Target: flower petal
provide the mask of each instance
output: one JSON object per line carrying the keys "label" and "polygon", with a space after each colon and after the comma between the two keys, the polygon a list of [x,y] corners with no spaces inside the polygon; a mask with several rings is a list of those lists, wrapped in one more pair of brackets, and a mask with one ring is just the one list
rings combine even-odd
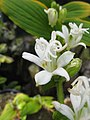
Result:
{"label": "flower petal", "polygon": [[53,41],[56,40],[56,32],[54,31],[52,31],[51,36],[51,40],[49,41]]}
{"label": "flower petal", "polygon": [[57,63],[58,68],[59,67],[63,67],[67,65],[73,58],[75,53],[68,51],[65,52],[58,58]]}
{"label": "flower petal", "polygon": [[80,105],[81,99],[81,97],[76,95],[70,94],[71,103],[72,103],[74,111],[77,113]]}
{"label": "flower petal", "polygon": [[84,46],[85,50],[86,48],[86,44],[82,42],[79,43],[77,43],[77,44],[73,46],[76,47],[80,45]]}
{"label": "flower petal", "polygon": [[47,84],[51,79],[52,77],[52,73],[49,72],[45,70],[44,70],[42,71],[41,71],[35,75],[36,86],[41,85]]}
{"label": "flower petal", "polygon": [[62,27],[62,31],[65,37],[65,42],[68,43],[69,35],[69,31],[67,27],[68,26],[63,25]]}
{"label": "flower petal", "polygon": [[22,57],[23,58],[32,62],[36,64],[41,67],[41,65],[40,58],[34,55],[27,52],[23,52]]}
{"label": "flower petal", "polygon": [[65,37],[63,33],[59,31],[56,31],[56,34],[63,38],[64,40],[65,38]]}
{"label": "flower petal", "polygon": [[49,43],[46,41],[48,40],[46,40],[42,37],[39,38],[41,39],[36,39],[35,50],[38,56],[42,59],[44,59],[47,48],[47,47]]}
{"label": "flower petal", "polygon": [[73,118],[74,114],[71,108],[70,108],[66,105],[58,103],[60,102],[54,101],[53,100],[53,104],[57,111],[58,111],[64,115],[71,120],[74,120],[74,116]]}
{"label": "flower petal", "polygon": [[61,68],[57,68],[54,72],[53,70],[53,75],[58,75],[66,78],[67,82],[68,80],[69,82],[70,78],[66,70],[65,69],[60,67]]}

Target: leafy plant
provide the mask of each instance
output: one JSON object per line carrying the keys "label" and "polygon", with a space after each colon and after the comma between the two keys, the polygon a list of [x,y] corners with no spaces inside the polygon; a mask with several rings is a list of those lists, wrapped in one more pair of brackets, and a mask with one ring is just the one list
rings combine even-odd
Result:
{"label": "leafy plant", "polygon": [[[19,92],[11,103],[7,103],[4,109],[1,114],[0,119],[1,120],[5,120],[3,119],[10,120],[14,120],[14,118],[23,119],[21,120],[25,119],[26,120],[27,113],[28,114],[32,114],[36,113],[43,107],[49,110],[53,108],[52,102],[53,98],[51,97],[47,97],[49,96],[43,97],[42,95],[42,97],[38,95],[34,97],[30,97],[25,94],[20,93]],[[8,116],[8,117],[5,116],[9,115]]]}

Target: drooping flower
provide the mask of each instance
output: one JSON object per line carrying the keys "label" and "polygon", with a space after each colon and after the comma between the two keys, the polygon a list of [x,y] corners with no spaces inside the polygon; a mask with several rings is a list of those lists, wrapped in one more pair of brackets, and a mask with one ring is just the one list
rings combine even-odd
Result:
{"label": "drooping flower", "polygon": [[79,27],[74,23],[69,23],[70,29],[70,33],[69,30],[67,27],[68,26],[62,25],[62,32],[60,31],[56,31],[57,35],[58,35],[64,39],[65,41],[66,44],[67,42],[67,46],[70,50],[70,48],[73,48],[79,45],[81,45],[85,47],[86,49],[86,47],[85,43],[81,42],[80,42],[82,38],[84,33],[87,32],[85,33],[90,33],[88,32],[89,28],[82,28],[83,24],[82,22],[79,26]]}
{"label": "drooping flower", "polygon": [[[82,108],[85,104],[86,102],[90,111],[90,79],[88,79],[88,78],[84,76],[81,76],[77,78],[72,84],[73,88],[68,90],[70,91],[69,92],[75,96],[76,96],[80,97],[81,101],[80,105],[78,109]],[[77,83],[77,84],[76,85],[76,83]]]}
{"label": "drooping flower", "polygon": [[57,10],[53,8],[49,8],[47,11],[45,8],[45,11],[44,9],[45,13],[47,13],[49,22],[49,26],[50,24],[52,28],[53,27],[56,25],[58,18],[58,14]]}
{"label": "drooping flower", "polygon": [[[71,120],[89,120],[90,118],[90,83],[89,85],[90,79],[88,79],[88,78],[84,76],[81,76],[77,78],[72,84],[73,88],[71,89],[69,89],[70,95],[70,99],[73,107],[73,111],[69,106],[62,104],[58,103],[60,102],[54,101],[53,104],[55,106],[56,110],[63,114],[64,115]],[[87,102],[87,106],[86,104]]]}
{"label": "drooping flower", "polygon": [[[70,120],[89,120],[90,118],[90,111],[88,111],[87,107],[83,107],[83,108],[76,112],[74,111],[68,106],[64,104],[60,104],[59,102],[55,101],[54,100],[53,104],[56,110],[58,111],[65,116]],[[77,105],[78,103],[78,98],[77,100]]]}
{"label": "drooping flower", "polygon": [[35,75],[36,86],[37,85],[43,85],[49,82],[51,79],[53,75],[57,75],[62,76],[66,78],[66,80],[69,80],[70,79],[68,74],[66,70],[63,67],[67,65],[73,58],[74,57],[74,53],[73,53],[69,51],[64,52],[63,54],[58,57],[57,54],[57,52],[59,52],[63,50],[66,46],[67,45],[63,46],[62,45],[57,39],[56,41],[56,34],[54,30],[52,33],[50,42],[46,42],[48,41],[43,38],[37,39],[36,38],[35,50],[38,56],[25,52],[24,52],[22,56],[23,58],[32,62],[43,68],[44,70],[41,71]]}
{"label": "drooping flower", "polygon": [[56,110],[60,112],[61,114],[65,115],[68,119],[73,120],[74,120],[74,113],[72,109],[66,105],[64,104],[62,104],[56,101],[53,101],[53,104]]}

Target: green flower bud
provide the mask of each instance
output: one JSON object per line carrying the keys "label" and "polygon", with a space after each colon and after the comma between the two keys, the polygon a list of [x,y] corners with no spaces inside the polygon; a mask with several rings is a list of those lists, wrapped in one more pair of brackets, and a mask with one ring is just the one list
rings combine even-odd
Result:
{"label": "green flower bud", "polygon": [[82,64],[82,61],[78,58],[73,59],[66,67],[66,70],[69,74],[72,78],[80,69]]}
{"label": "green flower bud", "polygon": [[54,1],[51,3],[51,8],[53,8],[57,10],[58,12],[59,10],[60,5],[58,4]]}
{"label": "green flower bud", "polygon": [[49,22],[49,26],[50,24],[52,28],[53,27],[56,25],[58,18],[58,14],[57,10],[53,8],[49,8],[48,10],[44,10],[45,12],[46,13],[47,13]]}
{"label": "green flower bud", "polygon": [[60,23],[64,22],[65,19],[67,15],[67,9],[66,8],[62,8],[60,5],[59,12],[59,21]]}
{"label": "green flower bud", "polygon": [[54,0],[51,4],[51,8],[56,8],[57,4]]}

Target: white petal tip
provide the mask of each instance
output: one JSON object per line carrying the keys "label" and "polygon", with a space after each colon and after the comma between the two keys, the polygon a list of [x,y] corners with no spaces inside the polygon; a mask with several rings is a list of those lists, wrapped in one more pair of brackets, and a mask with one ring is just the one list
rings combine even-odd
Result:
{"label": "white petal tip", "polygon": [[23,52],[22,54],[22,58],[27,58],[25,57],[29,54],[27,52]]}

